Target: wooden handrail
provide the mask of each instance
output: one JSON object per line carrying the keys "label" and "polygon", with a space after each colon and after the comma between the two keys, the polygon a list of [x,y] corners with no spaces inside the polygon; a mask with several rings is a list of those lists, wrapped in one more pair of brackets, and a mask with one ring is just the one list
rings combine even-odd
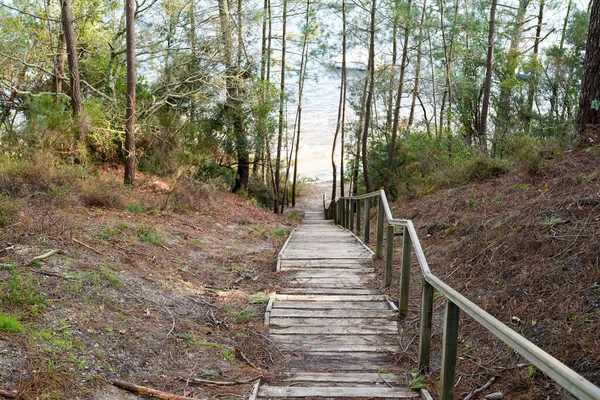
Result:
{"label": "wooden handrail", "polygon": [[[387,238],[385,285],[390,286],[392,279],[393,240],[395,227],[403,227],[402,273],[401,273],[399,309],[400,314],[406,315],[408,311],[409,278],[411,254],[411,249],[415,253],[421,272],[423,289],[421,307],[421,318],[419,352],[419,370],[425,371],[429,368],[433,297],[434,288],[447,299],[445,315],[440,394],[441,400],[453,400],[454,394],[459,309],[464,312],[569,392],[580,400],[600,400],[600,389],[564,364],[516,332],[465,297],[431,272],[412,221],[404,219],[394,219],[384,191],[381,190],[364,195],[343,197],[333,201],[327,207],[325,195],[323,201],[325,215],[347,229],[353,230],[355,219],[357,222],[356,233],[361,236],[359,211],[364,208],[365,240],[368,243],[367,223],[370,219],[370,210],[373,203],[372,199],[377,199],[377,231],[376,256],[382,258],[383,237],[385,230]],[[364,201],[364,207],[359,203]]]}

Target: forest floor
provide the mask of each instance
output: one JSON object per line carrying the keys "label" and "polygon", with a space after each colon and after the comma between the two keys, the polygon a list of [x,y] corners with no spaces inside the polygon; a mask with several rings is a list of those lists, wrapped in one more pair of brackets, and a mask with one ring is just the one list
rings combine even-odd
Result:
{"label": "forest floor", "polygon": [[264,335],[263,312],[269,294],[277,286],[278,276],[274,273],[277,253],[296,222],[258,206],[244,197],[223,192],[207,185],[200,187],[180,182],[170,197],[168,206],[161,212],[172,182],[140,174],[135,189],[123,188],[121,169],[100,169],[89,175],[81,169],[62,170],[40,165],[11,164],[3,160],[0,170],[0,257],[0,390],[17,391],[20,399],[93,399],[98,400],[139,398],[111,385],[114,380],[121,380],[159,390],[197,398],[239,398],[247,394],[258,376],[268,377],[276,368],[277,351]]}
{"label": "forest floor", "polygon": [[[432,272],[501,321],[600,387],[600,156],[600,147],[568,152],[552,160],[546,160],[534,174],[522,167],[503,175],[462,185],[439,188],[422,197],[399,201],[391,206],[394,217],[413,220]],[[556,384],[494,337],[469,317],[461,314],[458,355],[456,397],[463,399],[473,390],[495,379],[490,388],[475,397],[502,391],[505,399],[564,399],[564,394]],[[410,313],[402,322],[403,342],[408,352],[403,357],[413,358],[416,363],[421,284],[418,267],[413,256]],[[435,295],[434,324],[432,350],[432,368],[426,384],[433,394],[438,392],[444,305],[443,296]],[[395,258],[396,276],[401,262],[398,251]],[[399,252],[402,237],[397,235],[395,245]],[[389,294],[395,295],[398,289],[395,285]]]}

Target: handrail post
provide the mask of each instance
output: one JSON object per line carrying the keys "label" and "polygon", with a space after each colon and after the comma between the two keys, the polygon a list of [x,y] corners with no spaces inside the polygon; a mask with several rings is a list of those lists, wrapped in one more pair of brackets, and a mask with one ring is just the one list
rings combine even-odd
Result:
{"label": "handrail post", "polygon": [[341,202],[341,226],[345,228],[346,226],[346,199],[342,199]]}
{"label": "handrail post", "polygon": [[350,199],[346,199],[345,201],[344,214],[344,218],[345,226],[344,226],[347,230],[349,227],[350,209]]}
{"label": "handrail post", "polygon": [[363,200],[359,199],[357,200],[356,201],[356,228],[357,236],[360,236],[361,234],[361,207],[362,201]]}
{"label": "handrail post", "polygon": [[393,256],[394,248],[393,244],[394,240],[394,225],[387,225],[386,244],[386,248],[385,271],[385,286],[388,287],[392,284],[393,263]]}
{"label": "handrail post", "polygon": [[430,359],[431,336],[432,326],[433,300],[434,294],[433,286],[430,284],[423,277],[422,284],[422,299],[420,325],[420,335],[418,364],[418,368],[421,373],[425,372],[429,369]]}
{"label": "handrail post", "polygon": [[350,218],[349,225],[349,230],[352,232],[354,229],[354,214],[355,204],[356,200],[352,199],[350,201],[350,207],[349,214]]}
{"label": "handrail post", "polygon": [[440,400],[454,400],[454,395],[455,376],[457,356],[458,335],[459,315],[459,307],[448,299],[447,300],[445,311],[443,339],[443,348],[440,383]]}
{"label": "handrail post", "polygon": [[377,214],[378,212],[376,239],[376,258],[381,259],[382,255],[383,240],[384,218],[383,200],[379,197]]}
{"label": "handrail post", "polygon": [[368,244],[370,240],[370,215],[371,201],[370,197],[365,199],[364,224],[364,244]]}
{"label": "handrail post", "polygon": [[412,248],[412,244],[408,227],[405,226],[403,232],[402,261],[399,301],[399,313],[405,317],[408,313],[409,288],[410,278],[411,252]]}

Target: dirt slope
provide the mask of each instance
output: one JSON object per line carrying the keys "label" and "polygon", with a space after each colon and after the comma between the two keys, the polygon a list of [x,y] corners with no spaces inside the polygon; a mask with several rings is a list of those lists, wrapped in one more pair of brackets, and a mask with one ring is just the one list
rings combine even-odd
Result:
{"label": "dirt slope", "polygon": [[[100,171],[82,181],[56,170],[47,176],[27,166],[3,168],[0,172],[0,215],[10,215],[2,224],[0,236],[0,389],[17,390],[22,399],[109,399],[132,398],[108,383],[119,379],[165,391],[199,398],[236,397],[249,391],[251,383],[237,384],[260,375],[267,376],[273,371],[276,352],[263,335],[262,314],[268,294],[278,283],[274,271],[277,252],[293,224],[239,196],[182,183],[172,195],[166,211],[160,211],[170,183],[142,175],[140,184],[132,191],[120,186],[121,171]],[[194,379],[230,382],[228,386],[194,383]],[[30,261],[50,250],[60,250],[56,254],[38,261]]]}
{"label": "dirt slope", "polygon": [[[565,154],[549,163],[539,174],[532,175],[524,171],[518,171],[485,181],[437,190],[424,197],[400,202],[393,206],[394,217],[413,219],[432,270],[477,304],[594,383],[600,384],[600,148],[592,148]],[[470,319],[463,316],[461,322],[457,393],[463,396],[496,375],[497,381],[482,395],[501,390],[508,399],[537,399],[562,398],[554,384],[496,340]],[[428,385],[435,392],[440,360],[442,298],[436,304],[436,319],[433,373]],[[420,285],[415,275],[411,307],[418,310]],[[416,314],[410,314],[407,325],[416,325]]]}

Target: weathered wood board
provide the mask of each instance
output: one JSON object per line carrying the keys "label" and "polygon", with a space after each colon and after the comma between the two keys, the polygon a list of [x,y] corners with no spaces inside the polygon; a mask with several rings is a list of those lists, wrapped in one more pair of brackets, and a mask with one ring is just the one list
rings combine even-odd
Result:
{"label": "weathered wood board", "polygon": [[283,362],[288,365],[288,374],[282,377],[281,385],[263,386],[258,389],[258,398],[418,398],[418,393],[407,388],[408,382],[407,373],[381,375],[380,371],[393,369],[400,350],[397,319],[397,311],[376,288],[372,251],[347,230],[317,219],[323,215],[314,214],[294,231],[280,254],[279,263],[283,282],[280,288],[270,301],[267,314],[271,340],[281,352]]}

